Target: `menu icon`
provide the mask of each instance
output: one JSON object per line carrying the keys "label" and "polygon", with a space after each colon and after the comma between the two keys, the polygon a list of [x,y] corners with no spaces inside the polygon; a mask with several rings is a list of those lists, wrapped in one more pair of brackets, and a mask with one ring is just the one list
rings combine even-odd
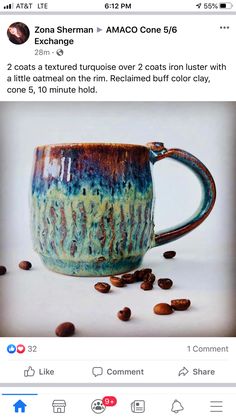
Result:
{"label": "menu icon", "polygon": [[223,413],[223,401],[221,400],[216,400],[214,401],[210,401],[210,412],[213,413]]}

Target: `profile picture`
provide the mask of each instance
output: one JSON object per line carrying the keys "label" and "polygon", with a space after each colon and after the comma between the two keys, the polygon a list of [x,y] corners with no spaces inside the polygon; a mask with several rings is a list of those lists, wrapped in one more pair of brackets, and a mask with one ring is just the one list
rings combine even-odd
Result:
{"label": "profile picture", "polygon": [[15,44],[24,44],[28,39],[30,35],[30,33],[29,29],[27,25],[21,22],[15,22],[9,26],[7,31],[7,35],[10,41],[11,42]]}

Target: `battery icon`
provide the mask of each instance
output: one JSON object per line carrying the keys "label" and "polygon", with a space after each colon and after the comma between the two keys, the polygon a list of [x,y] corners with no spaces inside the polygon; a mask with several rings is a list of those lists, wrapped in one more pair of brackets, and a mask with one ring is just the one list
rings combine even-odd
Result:
{"label": "battery icon", "polygon": [[233,5],[231,2],[228,2],[224,3],[220,3],[219,5],[221,9],[230,9],[234,6]]}

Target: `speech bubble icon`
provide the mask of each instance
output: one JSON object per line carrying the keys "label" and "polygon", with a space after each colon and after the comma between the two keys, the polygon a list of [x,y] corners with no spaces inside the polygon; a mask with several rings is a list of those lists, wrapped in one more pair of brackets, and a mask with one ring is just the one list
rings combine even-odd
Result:
{"label": "speech bubble icon", "polygon": [[103,368],[101,367],[93,367],[92,370],[92,374],[96,377],[102,375],[103,375]]}

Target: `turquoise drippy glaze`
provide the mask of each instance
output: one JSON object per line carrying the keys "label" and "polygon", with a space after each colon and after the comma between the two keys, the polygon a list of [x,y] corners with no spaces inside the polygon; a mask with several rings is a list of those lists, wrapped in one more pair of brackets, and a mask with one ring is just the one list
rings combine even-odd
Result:
{"label": "turquoise drippy glaze", "polygon": [[[133,270],[139,266],[143,256],[149,248],[178,238],[197,226],[210,212],[214,204],[214,182],[206,168],[193,156],[176,149],[174,155],[167,155],[171,150],[167,151],[161,143],[152,143],[149,148],[137,145],[94,143],[87,144],[63,144],[37,147],[35,153],[34,169],[32,183],[32,225],[34,248],[40,255],[45,265],[51,270],[69,275],[82,276],[97,276],[112,275]],[[165,156],[177,159],[193,168],[205,188],[205,197],[197,216],[178,228],[158,235],[154,233],[153,210],[153,189],[150,165]],[[186,154],[180,156],[179,151]],[[196,166],[196,161],[201,164]]]}
{"label": "turquoise drippy glaze", "polygon": [[85,144],[83,145],[53,146],[40,147],[36,150],[35,159],[35,167],[32,186],[32,217],[34,244],[35,249],[41,256],[45,264],[52,270],[70,275],[80,275],[84,276],[113,274],[128,271],[139,265],[143,256],[150,247],[154,239],[153,224],[153,192],[148,149],[142,146],[105,144]]}

